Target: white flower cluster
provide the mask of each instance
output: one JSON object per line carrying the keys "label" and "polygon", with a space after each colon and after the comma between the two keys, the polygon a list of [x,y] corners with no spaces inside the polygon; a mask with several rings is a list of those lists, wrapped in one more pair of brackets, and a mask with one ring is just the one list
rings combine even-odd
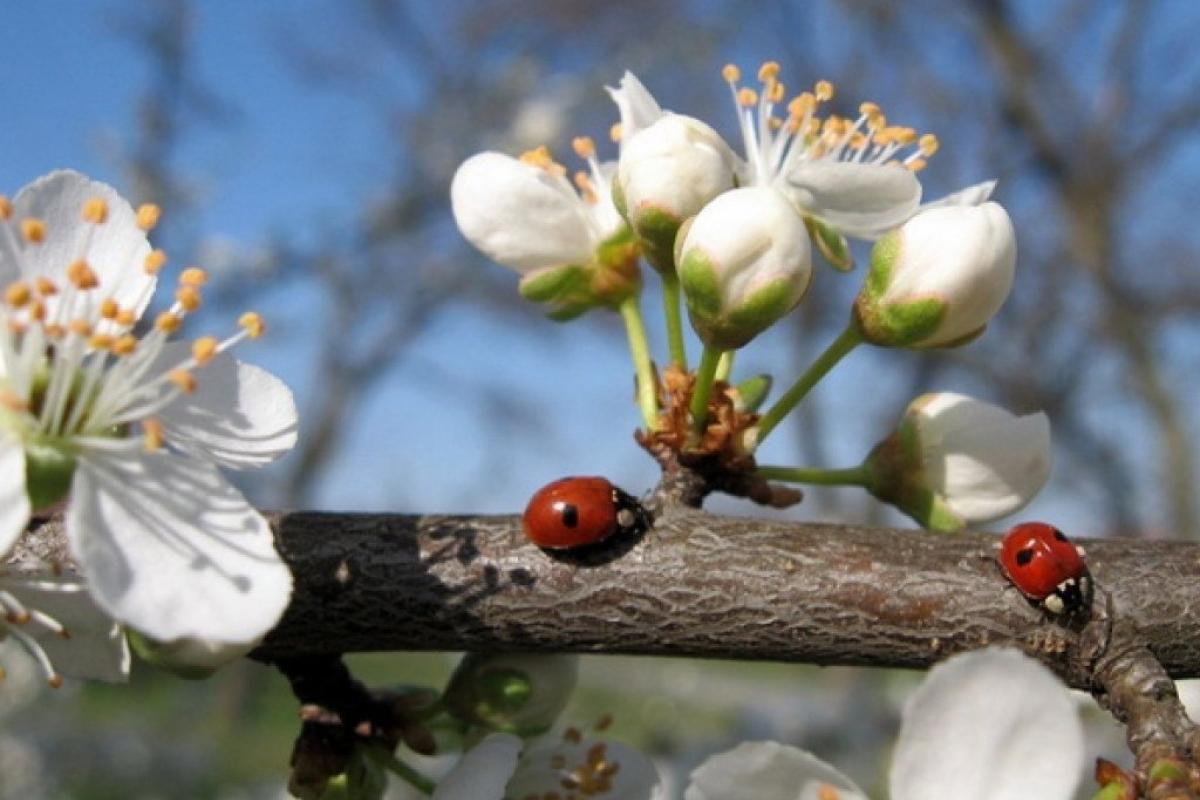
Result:
{"label": "white flower cluster", "polygon": [[[290,390],[270,373],[232,358],[229,348],[264,331],[257,314],[242,315],[239,332],[222,340],[205,336],[186,344],[170,338],[201,304],[206,274],[198,268],[183,269],[170,307],[139,328],[167,256],[149,245],[147,234],[159,218],[157,206],[133,208],[112,188],[74,172],[59,171],[32,182],[11,201],[0,198],[0,557],[17,543],[32,514],[64,504],[70,555],[84,580],[0,564],[0,632],[27,646],[54,684],[61,673],[106,678],[120,676],[128,659],[123,639],[112,620],[137,632],[148,648],[160,646],[177,653],[201,653],[208,666],[250,649],[279,619],[291,594],[291,575],[275,550],[268,522],[219,471],[263,466],[293,447],[298,417]],[[65,641],[75,645],[70,658],[51,659]]]}

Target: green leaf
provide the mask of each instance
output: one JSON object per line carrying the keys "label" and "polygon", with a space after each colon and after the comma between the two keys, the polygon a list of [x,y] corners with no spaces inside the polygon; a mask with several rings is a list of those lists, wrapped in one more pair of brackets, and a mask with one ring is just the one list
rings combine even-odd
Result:
{"label": "green leaf", "polygon": [[538,303],[546,303],[586,289],[588,282],[587,271],[580,265],[564,265],[553,267],[546,267],[524,275],[519,284],[519,292],[525,299]]}
{"label": "green leaf", "polygon": [[733,390],[736,394],[735,403],[739,411],[748,412],[757,411],[765,401],[769,394],[773,384],[773,378],[767,374],[759,374],[738,384]]}

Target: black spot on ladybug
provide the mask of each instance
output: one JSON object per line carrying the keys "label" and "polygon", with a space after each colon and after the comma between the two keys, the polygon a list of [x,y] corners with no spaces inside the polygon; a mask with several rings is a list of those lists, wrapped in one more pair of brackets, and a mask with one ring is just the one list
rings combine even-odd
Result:
{"label": "black spot on ladybug", "polygon": [[1055,528],[1053,532],[1054,538],[1059,541],[1064,542],[1068,541],[1064,533],[1060,529]]}
{"label": "black spot on ladybug", "polygon": [[561,513],[561,520],[564,525],[569,528],[575,528],[579,522],[579,515],[578,508],[573,504],[567,503],[562,506]]}
{"label": "black spot on ladybug", "polygon": [[1033,548],[1025,548],[1018,551],[1016,555],[1016,561],[1019,566],[1026,566],[1032,561],[1034,554]]}

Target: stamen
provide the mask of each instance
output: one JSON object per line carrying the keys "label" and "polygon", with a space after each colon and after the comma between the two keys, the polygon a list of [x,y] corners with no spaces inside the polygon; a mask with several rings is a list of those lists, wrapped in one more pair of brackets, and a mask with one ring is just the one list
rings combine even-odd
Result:
{"label": "stamen", "polygon": [[154,325],[155,329],[164,333],[172,333],[178,330],[183,322],[181,317],[168,311],[164,311],[159,314],[156,319]]}
{"label": "stamen", "polygon": [[612,125],[609,130],[609,136],[611,141],[615,142],[620,142],[623,134],[623,128],[619,122]]}
{"label": "stamen", "polygon": [[903,165],[909,170],[913,172],[918,172],[926,168],[927,162],[923,159],[918,158],[911,160],[906,160]]}
{"label": "stamen", "polygon": [[44,325],[44,330],[48,338],[55,340],[61,339],[65,333],[65,328],[61,324],[55,323],[48,323]]}
{"label": "stamen", "polygon": [[189,267],[182,272],[179,278],[179,283],[185,286],[200,287],[206,284],[208,279],[207,272],[201,268],[197,267]]}
{"label": "stamen", "polygon": [[79,259],[67,267],[67,278],[77,289],[84,290],[92,289],[99,285],[98,277],[85,260]]}
{"label": "stamen", "polygon": [[194,392],[197,384],[195,376],[190,372],[186,370],[172,370],[168,375],[168,380],[185,393],[190,394]]}
{"label": "stamen", "polygon": [[114,298],[106,298],[101,303],[99,312],[102,319],[110,320],[114,320],[120,310],[119,305]]}
{"label": "stamen", "polygon": [[20,224],[21,233],[23,237],[27,242],[37,244],[44,242],[46,235],[46,227],[45,222],[39,219],[30,217],[23,219]]}
{"label": "stamen", "polygon": [[136,223],[138,227],[145,231],[150,231],[158,224],[161,214],[161,209],[156,205],[152,203],[146,203],[138,207],[136,214]]}
{"label": "stamen", "polygon": [[194,287],[185,285],[178,288],[175,295],[176,300],[187,312],[194,312],[202,305],[202,297],[199,291]]}
{"label": "stamen", "polygon": [[37,276],[35,279],[35,286],[39,294],[45,297],[57,295],[59,290],[57,284],[51,279],[45,276]]}
{"label": "stamen", "polygon": [[741,70],[735,65],[731,63],[726,65],[722,68],[721,72],[723,79],[728,83],[737,83],[741,77]]}
{"label": "stamen", "polygon": [[818,101],[823,102],[828,102],[835,96],[835,88],[833,84],[826,80],[819,80],[814,87],[814,93]]}
{"label": "stamen", "polygon": [[781,69],[779,63],[774,61],[768,61],[761,64],[758,74],[758,78],[760,82],[766,83],[770,83],[776,80]]}
{"label": "stamen", "polygon": [[542,169],[553,175],[560,177],[566,173],[566,168],[554,161],[548,148],[544,145],[539,147],[525,152],[518,158],[522,162]]}
{"label": "stamen", "polygon": [[167,261],[167,255],[162,249],[154,249],[145,258],[143,264],[143,268],[146,273],[151,275],[155,275],[160,271]]}
{"label": "stamen", "polygon": [[89,337],[92,332],[92,328],[90,324],[86,319],[80,318],[72,319],[68,327],[71,333],[83,338]]}
{"label": "stamen", "polygon": [[0,195],[0,220],[8,220],[11,218],[13,209],[11,202],[7,196]]}
{"label": "stamen", "polygon": [[32,293],[28,284],[22,281],[18,281],[11,284],[6,288],[4,296],[5,303],[12,308],[17,309],[24,307],[31,299]]}
{"label": "stamen", "polygon": [[256,312],[247,312],[242,314],[238,321],[238,325],[246,331],[251,339],[258,339],[265,331],[265,323],[262,317]]}
{"label": "stamen", "polygon": [[131,327],[137,322],[137,314],[132,308],[120,309],[115,318],[115,322],[122,327]]}
{"label": "stamen", "polygon": [[108,219],[108,206],[105,200],[99,197],[93,197],[84,202],[82,213],[82,220],[95,224],[102,224]]}
{"label": "stamen", "polygon": [[116,338],[111,344],[110,350],[114,355],[121,356],[127,356],[133,353],[137,349],[138,341],[136,337],[130,334],[126,334]]}
{"label": "stamen", "polygon": [[573,177],[574,183],[586,201],[590,203],[595,203],[598,199],[594,186],[588,174],[583,171],[577,171]]}
{"label": "stamen", "polygon": [[817,790],[817,800],[840,800],[841,794],[836,788],[828,784],[821,784]]}
{"label": "stamen", "polygon": [[596,149],[594,141],[589,137],[583,136],[573,138],[572,146],[575,153],[581,158],[586,160],[596,155]]}
{"label": "stamen", "polygon": [[199,339],[194,342],[192,346],[192,356],[198,365],[203,365],[209,362],[217,353],[218,342],[215,337],[207,336]]}
{"label": "stamen", "polygon": [[156,419],[147,419],[142,421],[144,447],[147,452],[154,452],[158,450],[163,446],[164,440],[164,428],[161,422]]}
{"label": "stamen", "polygon": [[935,154],[940,148],[940,143],[936,135],[932,134],[925,134],[920,137],[918,146],[921,152],[925,157],[929,157]]}
{"label": "stamen", "polygon": [[758,101],[758,95],[753,89],[747,88],[741,88],[737,94],[737,101],[740,106],[745,107],[752,107],[756,105]]}
{"label": "stamen", "polygon": [[94,334],[89,338],[88,345],[94,350],[111,350],[113,343],[113,337],[105,334]]}

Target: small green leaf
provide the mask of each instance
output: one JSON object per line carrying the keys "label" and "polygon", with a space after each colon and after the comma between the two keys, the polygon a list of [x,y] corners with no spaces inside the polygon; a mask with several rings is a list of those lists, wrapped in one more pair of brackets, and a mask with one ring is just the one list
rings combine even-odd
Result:
{"label": "small green leaf", "polygon": [[538,303],[550,302],[587,288],[588,277],[585,269],[578,265],[564,265],[553,267],[546,267],[524,275],[519,284],[519,292],[525,299]]}
{"label": "small green leaf", "polygon": [[707,254],[698,248],[693,248],[684,257],[679,266],[680,283],[685,295],[689,310],[692,314],[708,321],[715,319],[720,313],[722,304],[721,291],[716,271]]}
{"label": "small green leaf", "polygon": [[639,208],[631,222],[641,243],[646,260],[658,270],[664,272],[675,269],[674,246],[682,220],[675,215],[655,207],[644,206]]}
{"label": "small green leaf", "polygon": [[758,410],[765,401],[769,394],[773,384],[773,378],[767,374],[760,374],[738,384],[733,390],[736,394],[735,404],[740,412],[753,412]]}

